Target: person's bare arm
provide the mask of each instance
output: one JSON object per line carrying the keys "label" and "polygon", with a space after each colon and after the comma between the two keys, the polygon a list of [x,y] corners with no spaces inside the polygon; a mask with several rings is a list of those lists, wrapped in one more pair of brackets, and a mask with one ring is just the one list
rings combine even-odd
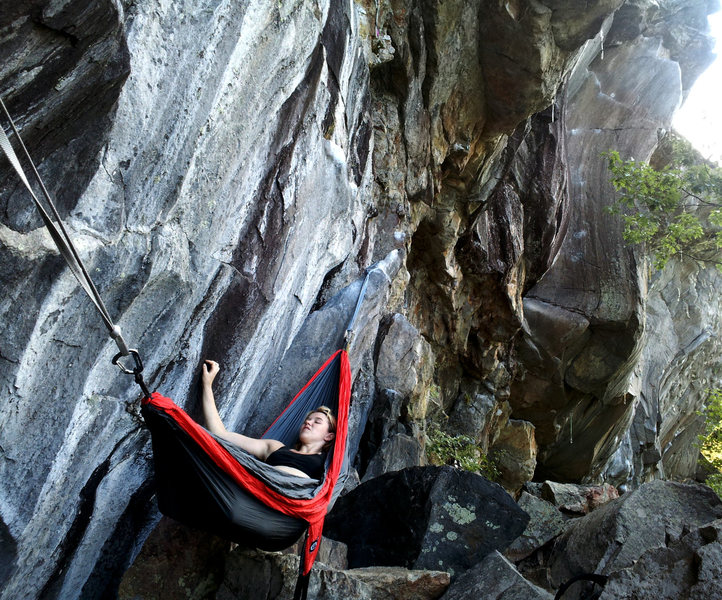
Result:
{"label": "person's bare arm", "polygon": [[229,432],[224,425],[218,413],[212,388],[212,384],[220,369],[219,365],[215,361],[205,360],[202,369],[202,405],[207,428],[214,434],[242,448],[262,460],[266,459],[268,455],[282,446],[281,442],[274,440],[257,439],[233,432]]}

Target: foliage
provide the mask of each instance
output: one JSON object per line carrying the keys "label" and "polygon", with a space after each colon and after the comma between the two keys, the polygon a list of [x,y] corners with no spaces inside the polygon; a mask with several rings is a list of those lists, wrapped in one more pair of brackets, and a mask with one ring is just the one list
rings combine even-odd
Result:
{"label": "foliage", "polygon": [[699,436],[700,448],[701,452],[710,463],[716,472],[707,477],[706,483],[722,498],[722,389],[715,389],[710,392],[705,413],[705,426],[704,433]]}
{"label": "foliage", "polygon": [[685,256],[703,262],[711,262],[720,267],[719,251],[722,247],[722,169],[706,163],[696,155],[689,144],[679,139],[672,146],[668,165],[656,169],[648,163],[622,159],[616,150],[604,154],[617,196],[608,211],[620,215],[624,222],[624,240],[631,244],[643,244],[652,257],[655,268],[660,269],[673,257]]}
{"label": "foliage", "polygon": [[482,450],[471,437],[464,435],[451,435],[434,426],[427,434],[426,453],[431,463],[437,465],[451,465],[465,470],[479,473],[491,480],[498,480],[500,474],[494,461],[487,455]]}

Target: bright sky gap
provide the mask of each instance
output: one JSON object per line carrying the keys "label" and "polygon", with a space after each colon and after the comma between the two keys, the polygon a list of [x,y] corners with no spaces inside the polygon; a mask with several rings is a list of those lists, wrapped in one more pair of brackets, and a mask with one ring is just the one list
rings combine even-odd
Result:
{"label": "bright sky gap", "polygon": [[722,11],[709,16],[709,22],[712,34],[716,40],[715,51],[717,58],[699,78],[694,84],[687,99],[682,107],[675,116],[672,127],[687,138],[705,157],[722,165],[722,108],[719,101],[722,96],[722,40]]}

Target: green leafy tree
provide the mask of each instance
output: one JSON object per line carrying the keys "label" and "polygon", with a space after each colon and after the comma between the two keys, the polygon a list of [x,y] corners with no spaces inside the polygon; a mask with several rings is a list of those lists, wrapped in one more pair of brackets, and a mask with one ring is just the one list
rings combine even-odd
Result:
{"label": "green leafy tree", "polygon": [[[722,270],[722,169],[704,160],[683,138],[671,134],[662,144],[661,159],[654,165],[629,159],[624,161],[616,150],[604,154],[611,177],[611,181],[617,193],[608,211],[622,217],[624,224],[624,238],[627,243],[641,245],[651,257],[655,268],[662,269],[670,259],[686,257],[704,263],[712,263]],[[715,389],[710,393],[704,413],[705,428],[699,439],[701,453],[707,461],[710,469],[706,482],[722,498],[722,389]]]}
{"label": "green leafy tree", "polygon": [[720,254],[722,247],[722,169],[702,160],[685,140],[678,138],[669,143],[668,161],[666,165],[656,168],[647,163],[631,159],[623,160],[617,150],[604,153],[611,176],[611,181],[617,193],[608,211],[624,219],[624,241],[634,245],[643,245],[652,258],[654,267],[661,270],[672,257],[687,257],[701,262],[722,265]]}
{"label": "green leafy tree", "polygon": [[714,389],[709,396],[705,413],[705,428],[703,434],[699,438],[701,452],[715,471],[706,477],[706,482],[722,499],[722,389]]}

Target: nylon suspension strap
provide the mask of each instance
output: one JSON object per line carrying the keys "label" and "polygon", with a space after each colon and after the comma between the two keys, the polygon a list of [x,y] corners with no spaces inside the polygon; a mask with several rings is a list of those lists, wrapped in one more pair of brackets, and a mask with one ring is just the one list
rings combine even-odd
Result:
{"label": "nylon suspension strap", "polygon": [[[0,106],[19,144],[55,220],[55,222],[38,198],[33,189],[3,127],[0,127],[0,147],[18,176],[27,189],[44,223],[61,255],[97,310],[111,337],[115,342],[119,350],[112,362],[127,374],[133,374],[146,396],[151,396],[141,376],[143,367],[137,350],[129,349],[122,335],[120,327],[114,323],[98,291],[76,249],[40,176],[2,99],[0,97]],[[120,359],[129,355],[133,357],[135,365],[132,369],[125,366]]]}
{"label": "nylon suspension strap", "polygon": [[353,327],[362,306],[366,291],[371,270],[368,270],[364,279],[357,301],[354,312],[346,328],[344,336],[345,348],[347,351],[353,338]]}

